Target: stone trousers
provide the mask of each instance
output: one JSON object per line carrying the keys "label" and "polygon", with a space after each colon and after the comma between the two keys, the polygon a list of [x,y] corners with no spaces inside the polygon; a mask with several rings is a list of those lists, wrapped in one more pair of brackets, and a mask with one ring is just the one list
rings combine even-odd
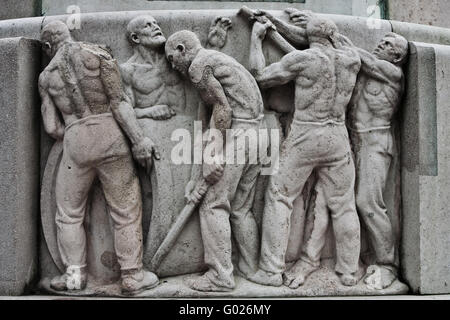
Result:
{"label": "stone trousers", "polygon": [[355,205],[354,185],[355,181],[355,169],[352,157],[348,133],[344,123],[305,123],[294,120],[289,133],[281,148],[279,172],[269,178],[269,186],[266,192],[262,228],[261,252],[259,266],[263,270],[274,273],[281,273],[285,271],[285,256],[288,243],[290,227],[290,219],[293,209],[293,202],[300,194],[309,176],[315,169],[318,183],[324,195],[324,201],[331,212],[333,219],[337,253],[336,266],[336,271],[345,274],[357,272],[360,250],[360,226]]}
{"label": "stone trousers", "polygon": [[[232,252],[232,236],[234,237],[239,256],[238,267],[242,273],[247,274],[256,271],[259,251],[259,240],[258,229],[252,209],[257,178],[260,172],[260,163],[250,163],[251,153],[249,146],[258,146],[257,137],[249,137],[248,143],[244,145],[237,143],[239,136],[243,135],[244,131],[228,140],[225,149],[234,148],[235,152],[244,151],[244,163],[225,163],[223,175],[220,180],[209,188],[200,206],[199,211],[202,237],[204,248],[204,260],[209,269],[205,275],[215,284],[222,287],[233,288],[235,284],[233,275]],[[259,125],[245,124],[238,126],[234,118],[232,129],[240,128],[253,130],[257,133]]]}
{"label": "stone trousers", "polygon": [[389,218],[383,196],[387,178],[393,154],[393,139],[390,128],[382,128],[363,132],[351,131],[351,137],[354,150],[356,170],[357,174],[356,179],[356,203],[359,216],[367,230],[371,246],[375,253],[377,264],[395,267],[395,244],[391,222]]}
{"label": "stone trousers", "polygon": [[71,265],[80,266],[86,266],[86,233],[83,225],[89,193],[93,181],[97,176],[101,183],[113,222],[114,236],[114,245],[117,257],[122,270],[142,268],[142,205],[140,186],[129,147],[121,130],[111,114],[100,114],[78,120],[68,126],[65,131],[63,153],[56,179],[56,201],[57,207],[56,218],[58,247],[63,262],[66,267]]}

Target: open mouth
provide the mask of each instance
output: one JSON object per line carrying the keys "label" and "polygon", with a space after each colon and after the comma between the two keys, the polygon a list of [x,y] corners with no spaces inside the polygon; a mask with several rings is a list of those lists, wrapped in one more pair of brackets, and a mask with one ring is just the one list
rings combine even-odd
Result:
{"label": "open mouth", "polygon": [[156,31],[152,33],[152,37],[162,36],[163,35],[161,31],[159,30],[157,31]]}

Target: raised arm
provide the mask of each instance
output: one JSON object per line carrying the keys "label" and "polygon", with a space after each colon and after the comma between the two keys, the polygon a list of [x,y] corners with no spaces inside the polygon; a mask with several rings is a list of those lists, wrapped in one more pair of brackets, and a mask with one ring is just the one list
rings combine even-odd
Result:
{"label": "raised arm", "polygon": [[41,111],[45,130],[49,135],[55,139],[59,140],[63,138],[64,134],[64,124],[62,123],[58,114],[58,111],[51,97],[48,92],[47,76],[47,72],[44,71],[40,76],[38,85],[41,98],[42,102],[41,107]]}
{"label": "raised arm", "polygon": [[255,13],[257,14],[266,16],[275,26],[277,31],[284,37],[289,41],[295,45],[300,46],[304,46],[309,45],[305,29],[301,27],[290,24],[282,20],[275,17],[270,13],[264,10],[259,10]]}
{"label": "raised arm", "polygon": [[361,66],[361,70],[366,73],[375,78],[381,81],[387,82],[389,83],[394,81],[396,82],[401,81],[402,77],[402,72],[401,68],[393,64],[388,61],[379,59],[372,54],[361,48],[356,48],[356,49],[360,56],[362,64]]}

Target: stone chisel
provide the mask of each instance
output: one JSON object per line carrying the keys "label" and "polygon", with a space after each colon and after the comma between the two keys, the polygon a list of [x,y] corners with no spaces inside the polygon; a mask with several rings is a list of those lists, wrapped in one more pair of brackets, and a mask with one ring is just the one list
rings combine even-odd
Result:
{"label": "stone chisel", "polygon": [[[172,248],[181,232],[200,201],[189,200],[178,216],[175,222],[172,226],[165,238],[157,250],[150,263],[151,269],[155,272],[160,265],[163,260],[167,255]],[[197,192],[202,197],[206,194],[209,184],[206,180],[202,178],[197,183],[195,187],[193,192]]]}
{"label": "stone chisel", "polygon": [[[297,50],[277,32],[275,26],[273,26],[267,30],[267,37],[273,41],[280,49],[287,53]],[[265,23],[268,19],[267,17],[255,15],[254,11],[246,6],[242,6],[238,13],[238,14],[250,19],[251,18],[261,23]]]}

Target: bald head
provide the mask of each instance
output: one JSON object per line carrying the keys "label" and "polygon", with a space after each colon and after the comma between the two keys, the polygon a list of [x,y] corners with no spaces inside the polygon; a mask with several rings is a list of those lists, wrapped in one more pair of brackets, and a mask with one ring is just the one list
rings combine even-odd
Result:
{"label": "bald head", "polygon": [[70,32],[66,24],[58,20],[57,21],[53,21],[47,24],[42,28],[41,35],[41,40],[44,45],[44,50],[51,58],[61,46],[65,42],[71,40]]}
{"label": "bald head", "polygon": [[306,28],[306,32],[309,39],[316,37],[316,38],[329,39],[333,38],[338,32],[338,28],[334,22],[328,19],[323,18],[316,16],[312,16],[308,21]]}
{"label": "bald head", "polygon": [[402,36],[398,34],[390,32],[386,34],[384,38],[380,42],[372,53],[380,59],[388,61],[392,63],[400,66],[404,64],[406,60],[408,51],[408,41]]}
{"label": "bald head", "polygon": [[173,68],[186,75],[190,65],[196,56],[199,50],[203,48],[196,34],[192,32],[187,30],[182,30],[184,31],[179,31],[171,35],[168,39],[165,46],[166,57],[172,65]]}
{"label": "bald head", "polygon": [[135,18],[130,21],[127,26],[127,38],[133,46],[141,45],[149,48],[154,49],[162,48],[166,40],[162,32],[160,27],[154,17],[147,15],[143,15]]}

